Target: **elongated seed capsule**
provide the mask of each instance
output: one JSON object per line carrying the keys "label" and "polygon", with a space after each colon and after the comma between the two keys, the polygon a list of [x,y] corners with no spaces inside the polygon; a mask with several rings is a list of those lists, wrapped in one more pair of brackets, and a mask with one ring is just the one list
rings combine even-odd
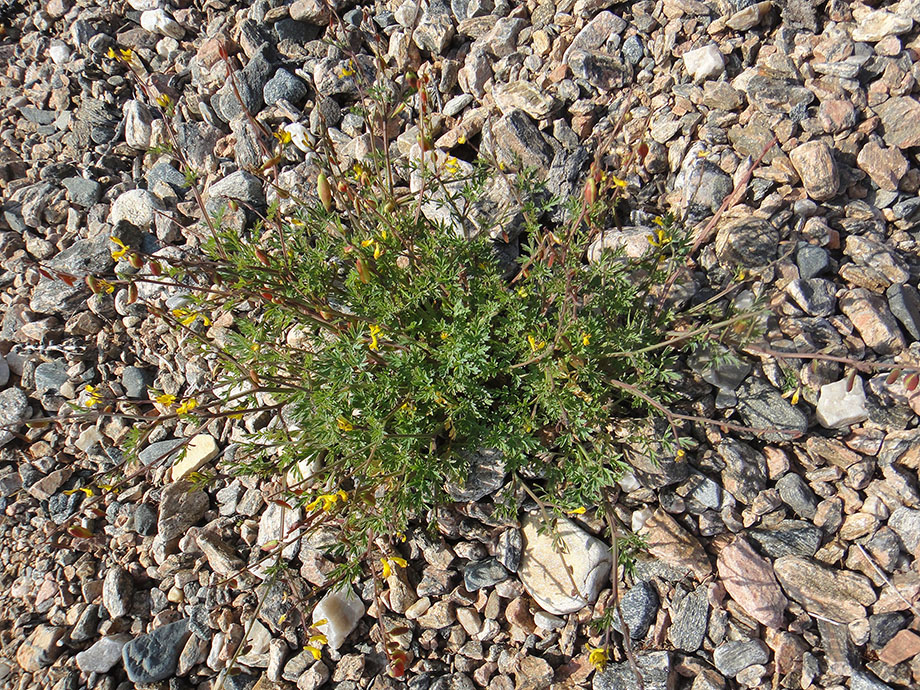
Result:
{"label": "elongated seed capsule", "polygon": [[160,262],[153,260],[149,262],[148,266],[152,275],[155,276],[160,276],[162,273],[162,268]]}
{"label": "elongated seed capsule", "polygon": [[912,373],[907,379],[905,383],[905,387],[907,391],[912,392],[916,390],[920,381],[920,376],[916,373]]}
{"label": "elongated seed capsule", "polygon": [[850,393],[853,389],[855,382],[856,372],[855,368],[850,374],[847,379],[846,392]]}
{"label": "elongated seed capsule", "polygon": [[589,178],[585,186],[584,193],[584,199],[587,204],[593,204],[597,199],[597,184],[593,178]]}
{"label": "elongated seed capsule", "polygon": [[330,211],[332,207],[332,194],[330,185],[327,176],[321,172],[317,179],[317,193],[326,211]]}
{"label": "elongated seed capsule", "polygon": [[370,273],[364,260],[363,257],[359,256],[356,261],[356,266],[359,277],[362,283],[368,283],[370,280]]}
{"label": "elongated seed capsule", "polygon": [[128,260],[130,265],[136,269],[140,269],[143,265],[144,261],[140,254],[135,252],[131,252],[128,256]]}
{"label": "elongated seed capsule", "polygon": [[138,290],[137,286],[132,282],[128,287],[127,292],[127,303],[132,304],[136,302],[138,298]]}
{"label": "elongated seed capsule", "polygon": [[91,275],[86,275],[86,283],[89,288],[93,294],[101,294],[101,287],[98,281],[95,277]]}
{"label": "elongated seed capsule", "polygon": [[270,265],[270,260],[263,250],[257,248],[255,251],[255,256],[263,265],[268,266]]}
{"label": "elongated seed capsule", "polygon": [[890,385],[894,384],[899,377],[901,372],[899,368],[894,368],[888,376],[885,381],[886,385]]}

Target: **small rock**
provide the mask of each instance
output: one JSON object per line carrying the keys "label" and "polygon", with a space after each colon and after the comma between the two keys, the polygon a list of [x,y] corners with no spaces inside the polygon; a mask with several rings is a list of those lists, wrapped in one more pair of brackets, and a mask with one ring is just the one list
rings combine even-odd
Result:
{"label": "small rock", "polygon": [[760,640],[755,639],[744,641],[733,641],[724,643],[715,649],[713,653],[713,662],[717,669],[723,674],[730,677],[734,677],[743,670],[755,664],[768,664],[770,657],[770,652],[767,646]]}
{"label": "small rock", "polygon": [[821,530],[814,525],[807,522],[796,520],[785,520],[770,528],[762,528],[752,529],[749,534],[759,547],[768,557],[775,558],[790,555],[809,557],[814,556],[821,544]]}
{"label": "small rock", "polygon": [[799,248],[796,254],[796,263],[798,267],[801,278],[807,280],[816,277],[829,268],[830,263],[830,259],[828,251],[822,247],[809,244],[802,244]]}
{"label": "small rock", "polygon": [[769,628],[780,629],[783,624],[783,615],[788,603],[779,586],[770,563],[764,558],[755,552],[747,540],[739,536],[719,553],[717,564],[719,575],[728,593],[748,615]]}
{"label": "small rock", "polygon": [[38,625],[16,651],[16,660],[23,671],[35,673],[52,664],[62,651],[58,644],[66,632],[66,628],[44,625]]}
{"label": "small rock", "polygon": [[330,674],[329,668],[322,661],[318,661],[296,678],[296,684],[297,690],[316,690],[322,686],[329,680]]}
{"label": "small rock", "polygon": [[510,573],[516,573],[519,567],[523,545],[523,540],[520,529],[510,528],[503,532],[499,537],[495,552],[496,560],[504,566]]}
{"label": "small rock", "polygon": [[166,543],[176,541],[186,534],[189,528],[194,525],[202,518],[209,507],[209,496],[203,491],[197,488],[190,482],[182,480],[170,484],[163,488],[160,499],[157,529],[157,538]]}
{"label": "small rock", "polygon": [[421,615],[417,619],[420,626],[425,629],[432,629],[439,630],[447,627],[451,625],[457,620],[454,609],[453,603],[448,601],[438,601],[431,606]]}
{"label": "small rock", "polygon": [[315,607],[312,616],[313,623],[324,619],[328,622],[317,627],[326,635],[329,648],[333,650],[339,649],[364,615],[365,611],[364,605],[354,592],[350,585],[341,590],[334,590],[327,593]]}
{"label": "small rock", "polygon": [[165,10],[158,8],[142,12],[140,16],[140,25],[147,31],[172,38],[178,41],[184,37],[185,31]]}
{"label": "small rock", "polygon": [[330,15],[329,6],[321,0],[296,0],[289,6],[289,12],[291,19],[299,22],[303,22],[318,26],[323,26],[328,23]]}
{"label": "small rock", "polygon": [[866,13],[859,21],[851,34],[854,41],[865,42],[879,42],[888,36],[904,34],[910,31],[913,25],[913,19],[881,9]]}
{"label": "small rock", "polygon": [[[482,561],[471,563],[467,565],[463,568],[464,587],[470,592],[478,591],[480,589],[492,586],[507,579],[509,575],[509,573],[496,558],[489,558]],[[518,559],[520,562],[520,555]]]}
{"label": "small rock", "polygon": [[893,284],[888,288],[886,295],[889,307],[892,313],[914,340],[920,340],[920,293],[913,285],[906,284]]}
{"label": "small rock", "polygon": [[905,149],[920,146],[920,102],[908,96],[890,98],[875,109],[881,121],[883,137],[886,143],[899,149]]}
{"label": "small rock", "polygon": [[[635,640],[641,639],[645,636],[657,613],[659,606],[659,599],[657,591],[648,581],[641,580],[621,597],[620,603],[624,619],[629,629],[630,637]],[[618,632],[622,632],[618,617],[614,623],[614,627]]]}
{"label": "small rock", "polygon": [[174,464],[171,469],[171,477],[174,482],[183,479],[191,473],[197,471],[217,456],[220,450],[216,440],[210,434],[198,434],[190,440],[187,446],[185,455]]}
{"label": "small rock", "polygon": [[521,80],[508,84],[496,84],[492,91],[496,104],[503,114],[516,109],[520,109],[536,120],[548,117],[555,107],[555,102],[553,98],[536,87],[530,82]]}
{"label": "small rock", "polygon": [[120,566],[116,565],[109,569],[104,580],[103,589],[103,604],[113,620],[127,615],[130,611],[134,589],[134,582],[126,570]]}
{"label": "small rock", "polygon": [[912,509],[904,506],[900,506],[891,513],[888,522],[888,526],[897,533],[908,552],[914,555],[918,554],[918,548],[920,548],[920,510]]}
{"label": "small rock", "polygon": [[113,202],[110,213],[109,222],[113,225],[124,222],[143,230],[148,230],[154,225],[157,211],[162,210],[162,206],[158,199],[146,190],[137,189],[124,192]]}
{"label": "small rock", "polygon": [[837,304],[836,295],[836,285],[831,281],[819,278],[813,278],[804,280],[793,280],[787,286],[786,290],[799,306],[810,316],[829,316],[835,313]]}
{"label": "small rock", "polygon": [[[542,608],[551,614],[562,615],[576,611],[596,600],[600,590],[610,573],[610,551],[606,544],[585,532],[569,519],[563,518],[557,522],[558,537],[565,546],[565,553],[560,553],[554,546],[554,535],[549,532],[540,533],[543,524],[536,515],[528,514],[522,522],[522,529],[524,544],[518,575],[525,588]],[[573,591],[568,572],[571,576],[577,589]]]}
{"label": "small rock", "polygon": [[[654,652],[641,652],[636,655],[636,662],[643,680],[644,690],[673,690],[675,686],[675,674],[672,666],[671,651],[656,651]],[[633,690],[637,688],[634,670],[628,662],[616,664],[609,664],[605,670],[594,674],[592,685],[592,690]]]}
{"label": "small rock", "polygon": [[149,108],[141,102],[136,100],[130,100],[125,103],[124,109],[125,125],[125,141],[132,149],[145,152],[151,147],[153,115]]}
{"label": "small rock", "polygon": [[789,473],[777,480],[776,487],[784,503],[793,509],[798,516],[807,519],[813,518],[817,508],[817,500],[814,494],[805,481],[797,473]]}
{"label": "small rock", "polygon": [[139,367],[129,366],[124,369],[122,376],[122,385],[128,398],[135,399],[147,399],[147,388],[152,382],[152,377],[148,371]]}
{"label": "small rock", "polygon": [[909,630],[901,630],[889,641],[879,653],[879,659],[885,663],[893,666],[913,658],[920,654],[920,636]]}
{"label": "small rock", "polygon": [[219,575],[226,577],[234,574],[245,567],[245,563],[237,556],[236,552],[217,535],[207,530],[204,530],[197,535],[196,543],[207,559],[212,570]]}
{"label": "small rock", "polygon": [[140,636],[130,641],[123,647],[122,656],[128,677],[133,683],[155,683],[168,678],[174,675],[180,654],[190,633],[188,620],[184,619],[160,627],[145,635]]}
{"label": "small rock", "polygon": [[[807,419],[803,413],[783,398],[779,391],[761,380],[750,378],[741,385],[738,391],[738,410],[746,425],[756,428],[786,430],[803,434],[807,429]],[[762,437],[768,440],[782,440],[789,437],[781,433],[766,432]]]}
{"label": "small rock", "polygon": [[685,52],[683,58],[686,69],[695,81],[703,81],[707,79],[716,78],[724,72],[725,68],[724,58],[718,46],[714,43]]}
{"label": "small rock", "polygon": [[504,458],[499,451],[483,449],[469,455],[467,459],[467,474],[463,482],[448,481],[445,488],[447,492],[454,501],[461,502],[473,502],[478,501],[497,490],[503,485],[505,474]]}
{"label": "small rock", "polygon": [[734,220],[721,224],[715,238],[715,250],[720,262],[724,265],[754,267],[764,266],[776,258],[780,236],[778,231],[768,221],[751,216]]}
{"label": "small rock", "polygon": [[905,347],[903,336],[884,299],[864,288],[857,288],[845,292],[839,301],[841,311],[848,317],[867,346],[882,355],[895,354]]}
{"label": "small rock", "polygon": [[871,583],[865,576],[856,573],[829,568],[798,556],[783,556],[774,563],[774,571],[785,593],[808,611],[837,622],[846,624],[864,618],[866,614],[865,606],[871,605],[877,598]]}
{"label": "small rock", "polygon": [[302,80],[281,67],[263,88],[263,98],[266,105],[274,105],[283,99],[296,106],[301,104],[306,98],[308,94],[307,86]]}
{"label": "small rock", "polygon": [[228,199],[240,201],[260,206],[264,205],[265,201],[262,182],[259,178],[243,170],[239,170],[214,183],[208,188],[207,193],[209,199],[221,197]]}
{"label": "small rock", "polygon": [[811,141],[800,145],[789,153],[789,157],[805,188],[807,194],[816,201],[825,201],[834,197],[837,193],[839,186],[839,176],[836,163],[830,148],[824,141]]}
{"label": "small rock", "polygon": [[498,161],[502,165],[514,169],[518,162],[526,168],[535,168],[542,171],[549,167],[553,158],[553,151],[528,115],[520,110],[513,110],[496,121],[492,127]]}
{"label": "small rock", "polygon": [[858,423],[867,419],[866,398],[862,378],[857,374],[850,383],[849,377],[833,383],[823,385],[820,390],[816,413],[816,417],[819,423],[826,428],[831,429],[843,428]]}
{"label": "small rock", "polygon": [[673,622],[668,631],[668,638],[674,646],[682,651],[690,653],[697,651],[703,644],[708,626],[709,598],[706,585],[701,585],[683,597],[673,614]]}
{"label": "small rock", "polygon": [[881,190],[896,191],[901,181],[908,169],[908,162],[898,149],[894,147],[885,149],[880,146],[876,141],[870,140],[860,151],[857,157],[857,163],[860,169],[867,173],[872,180]]}
{"label": "small rock", "polygon": [[122,660],[122,650],[126,643],[132,639],[128,634],[120,633],[99,639],[89,648],[77,654],[75,660],[79,669],[85,673],[107,673]]}
{"label": "small rock", "polygon": [[650,554],[670,565],[688,570],[701,580],[708,576],[712,570],[708,557],[699,541],[678,524],[675,519],[659,508],[648,518],[640,532],[648,544]]}

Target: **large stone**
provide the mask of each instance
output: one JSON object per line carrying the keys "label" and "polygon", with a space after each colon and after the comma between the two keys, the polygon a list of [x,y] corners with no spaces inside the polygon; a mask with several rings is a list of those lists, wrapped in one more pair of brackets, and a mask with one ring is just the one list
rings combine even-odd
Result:
{"label": "large stone", "polygon": [[10,387],[0,391],[0,448],[15,438],[15,433],[28,416],[30,409],[27,396],[20,388]]}
{"label": "large stone", "polygon": [[819,423],[826,428],[831,429],[843,428],[863,421],[868,418],[867,402],[862,379],[858,374],[851,382],[848,377],[821,387],[817,406],[816,417]]}
{"label": "large stone", "polygon": [[783,625],[783,614],[788,603],[779,586],[770,563],[764,558],[755,552],[747,540],[739,536],[719,553],[717,564],[719,575],[728,594],[753,618],[767,627],[778,629]]}
{"label": "large stone", "polygon": [[870,580],[862,574],[829,568],[811,560],[795,556],[783,556],[774,563],[774,571],[786,594],[810,612],[836,622],[847,624],[867,616],[865,607],[874,603],[877,597]]}
{"label": "large stone", "polygon": [[905,341],[894,317],[891,313],[884,298],[864,288],[856,288],[845,293],[839,300],[840,309],[851,321],[866,345],[882,355],[895,354],[905,348]]}
{"label": "large stone", "polygon": [[756,267],[765,265],[776,258],[779,240],[779,232],[772,224],[765,220],[752,216],[721,223],[715,239],[716,254],[722,264],[734,267],[739,266]]}
{"label": "large stone", "polygon": [[[562,518],[557,522],[556,533],[536,515],[528,514],[521,523],[524,545],[518,574],[525,588],[542,608],[550,613],[562,615],[577,611],[595,601],[601,588],[610,576],[611,560],[609,547],[605,543],[585,532],[569,519]],[[554,538],[560,539],[563,547],[558,550],[554,544]]]}
{"label": "large stone", "polygon": [[39,625],[19,647],[16,652],[16,660],[23,671],[35,673],[46,667],[50,666],[61,653],[63,649],[57,645],[66,632],[66,628],[43,625]]}
{"label": "large stone", "polygon": [[188,620],[184,619],[160,627],[147,634],[139,636],[126,644],[121,651],[124,664],[129,679],[136,684],[160,682],[174,675],[180,654],[190,633]]}
{"label": "large stone", "polygon": [[856,26],[852,31],[851,35],[854,41],[865,42],[878,42],[889,36],[903,34],[909,32],[913,25],[913,20],[909,17],[887,11],[883,9],[879,9],[867,13],[860,18]]}
{"label": "large stone", "polygon": [[498,161],[502,165],[515,167],[519,165],[541,171],[549,167],[553,158],[553,151],[528,115],[520,110],[513,110],[496,121],[492,127]]}
{"label": "large stone", "polygon": [[872,180],[880,189],[888,191],[896,191],[901,180],[908,170],[908,161],[896,147],[886,148],[881,147],[875,140],[870,140],[860,151],[857,157],[857,164]]}

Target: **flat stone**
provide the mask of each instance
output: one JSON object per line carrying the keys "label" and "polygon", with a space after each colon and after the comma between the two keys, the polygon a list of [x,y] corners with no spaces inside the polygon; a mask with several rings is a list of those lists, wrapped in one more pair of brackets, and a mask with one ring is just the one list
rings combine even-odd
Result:
{"label": "flat stone", "polygon": [[171,467],[171,477],[173,481],[181,480],[193,472],[198,471],[218,455],[220,450],[216,440],[210,434],[198,434],[189,441],[184,455]]}
{"label": "flat stone", "polygon": [[[756,428],[767,429],[786,430],[804,434],[808,426],[807,419],[803,413],[783,398],[780,392],[765,382],[757,379],[747,379],[738,390],[738,411],[746,425]],[[774,432],[765,432],[762,437],[767,440],[779,440],[788,439],[790,435]]]}
{"label": "flat stone", "polygon": [[130,612],[134,590],[134,584],[133,580],[126,570],[117,565],[110,568],[106,575],[103,586],[103,605],[113,620],[125,616]]}
{"label": "flat stone", "polygon": [[816,201],[825,201],[835,197],[839,188],[839,176],[836,163],[830,148],[824,141],[811,141],[800,145],[789,153],[789,157],[805,188],[807,194]]}
{"label": "flat stone", "polygon": [[668,514],[659,507],[645,523],[639,533],[647,540],[649,553],[667,564],[682,568],[692,573],[701,581],[713,571],[708,557],[699,541],[682,527]]}
{"label": "flat stone", "polygon": [[920,636],[909,630],[901,630],[889,641],[879,653],[879,659],[885,663],[891,665],[895,665],[913,658],[920,654]]}
{"label": "flat stone", "polygon": [[145,635],[140,636],[127,643],[122,650],[123,662],[129,679],[136,684],[160,682],[174,675],[180,654],[190,633],[187,618],[160,627]]}
{"label": "flat stone", "polygon": [[810,316],[826,317],[835,313],[837,304],[836,295],[836,285],[831,281],[819,278],[793,280],[786,287],[787,292],[799,306]]}
{"label": "flat stone", "polygon": [[881,190],[896,191],[901,181],[908,169],[908,162],[897,147],[883,148],[875,140],[871,140],[863,146],[857,157],[857,164]]}
{"label": "flat stone", "polygon": [[739,535],[732,543],[722,549],[717,560],[719,576],[727,592],[745,612],[760,623],[769,628],[779,629],[783,626],[785,610],[788,603],[779,586],[769,561],[756,553],[748,541]]}
{"label": "flat stone", "polygon": [[845,292],[839,301],[840,309],[851,321],[866,345],[882,355],[896,354],[906,346],[901,332],[884,299],[864,288],[857,288]]}
{"label": "flat stone", "polygon": [[472,592],[492,586],[507,579],[509,575],[508,570],[495,558],[490,558],[469,564],[463,567],[463,573],[464,585],[468,592]]}
{"label": "flat stone", "polygon": [[889,307],[892,313],[914,340],[920,340],[920,293],[913,285],[905,284],[892,284],[886,292]]}
{"label": "flat stone", "polygon": [[457,502],[474,502],[482,499],[502,487],[506,473],[503,456],[498,450],[482,449],[469,455],[466,459],[467,474],[462,481],[449,480],[445,488],[450,497]]}
{"label": "flat stone", "polygon": [[749,535],[757,544],[761,551],[771,558],[777,558],[790,555],[808,557],[814,556],[821,544],[821,530],[813,524],[798,520],[785,520],[770,528],[758,528],[750,530]]}
{"label": "flat stone", "polygon": [[814,517],[818,502],[813,492],[801,476],[793,472],[786,474],[777,481],[776,487],[784,503],[790,507],[801,518],[810,519]]}
{"label": "flat stone", "polygon": [[[674,690],[676,683],[676,672],[672,665],[671,652],[667,651],[655,651],[636,653],[636,662],[643,680],[643,690]],[[637,686],[634,670],[628,662],[616,664],[609,664],[604,671],[595,673],[592,682],[592,690],[636,690]]]}
{"label": "flat stone", "polygon": [[820,390],[816,413],[817,420],[824,428],[833,429],[847,427],[868,419],[867,401],[862,378],[856,375],[851,384],[849,377],[833,383],[823,385]]}
{"label": "flat stone", "polygon": [[348,637],[354,630],[365,613],[365,606],[355,593],[351,586],[347,586],[343,589],[329,591],[319,602],[313,610],[312,621],[314,625],[324,619],[328,622],[317,627],[326,635],[328,647],[333,650],[339,649]]}
{"label": "flat stone", "polygon": [[829,568],[810,560],[795,556],[783,556],[774,563],[774,571],[785,593],[808,611],[833,621],[846,624],[866,617],[865,607],[875,602],[877,598],[870,580],[861,574]]}
{"label": "flat stone", "polygon": [[[846,239],[843,253],[850,257],[857,266],[864,270],[871,282],[880,286],[886,287],[890,284],[903,284],[909,280],[910,274],[904,262],[892,248],[886,244],[861,235],[849,235]],[[849,274],[845,273],[849,265],[844,263],[840,271],[841,276],[848,278]],[[870,287],[865,284],[860,287]]]}
{"label": "flat stone", "polygon": [[724,265],[754,267],[764,266],[776,258],[779,240],[779,232],[772,224],[765,220],[751,216],[725,222],[720,225],[715,238],[715,252],[720,262]]}
{"label": "flat stone", "polygon": [[15,437],[14,433],[26,419],[31,409],[26,394],[20,389],[16,387],[10,387],[0,391],[0,447],[4,446]]}
{"label": "flat stone", "polygon": [[[546,529],[539,517],[529,513],[522,521],[522,533],[524,544],[518,575],[526,590],[545,611],[558,615],[564,615],[581,609],[596,600],[601,588],[610,575],[611,557],[608,545],[587,533],[566,517],[557,522],[557,535]],[[561,540],[565,552],[561,554],[554,544],[554,536]]]}
{"label": "flat stone", "polygon": [[170,462],[178,453],[178,449],[185,442],[181,439],[170,439],[151,444],[138,453],[138,459],[145,465],[149,465],[158,460],[165,464]]}
{"label": "flat stone", "polygon": [[914,98],[907,96],[891,98],[875,108],[881,123],[883,136],[886,143],[899,149],[911,148],[920,145],[920,103]]}
{"label": "flat stone", "polygon": [[170,484],[163,488],[160,499],[157,529],[158,533],[157,538],[166,543],[176,541],[186,534],[189,528],[197,523],[204,515],[210,505],[208,495],[186,480],[181,480]]}
{"label": "flat stone", "polygon": [[205,555],[212,570],[220,576],[231,576],[243,568],[245,564],[232,548],[217,535],[211,531],[204,530],[198,534],[196,541],[198,546]]}
{"label": "flat stone", "polygon": [[50,666],[64,650],[57,645],[66,633],[66,628],[44,625],[38,625],[28,637],[18,648],[16,652],[16,661],[23,671],[35,673],[46,667]]}
{"label": "flat stone", "polygon": [[499,163],[514,169],[518,162],[526,168],[534,168],[539,171],[548,168],[553,158],[553,151],[537,127],[527,114],[520,110],[513,110],[500,118],[493,124],[492,129]]}
{"label": "flat stone", "polygon": [[689,653],[697,651],[702,645],[707,631],[709,614],[709,599],[708,590],[705,585],[700,585],[681,600],[673,614],[673,622],[668,631],[668,638],[677,649]]}
{"label": "flat stone", "polygon": [[891,514],[888,521],[888,525],[900,538],[906,550],[911,554],[916,555],[920,546],[920,511],[903,506],[894,510]]}
{"label": "flat stone", "polygon": [[113,226],[121,222],[126,222],[140,229],[150,229],[155,223],[157,211],[162,211],[163,207],[159,200],[147,190],[136,189],[124,192],[113,202],[110,213],[109,221]]}
{"label": "flat stone", "polygon": [[122,650],[126,643],[132,639],[130,634],[120,633],[111,636],[100,638],[92,646],[76,655],[75,660],[78,667],[83,673],[107,673],[122,660]]}
{"label": "flat stone", "polygon": [[755,639],[754,640],[725,642],[713,651],[713,663],[720,672],[729,677],[734,677],[747,668],[755,664],[768,664],[770,657],[770,651],[763,641]]}
{"label": "flat stone", "polygon": [[496,84],[492,94],[495,99],[496,104],[503,114],[508,113],[516,109],[520,109],[536,120],[540,120],[549,116],[556,106],[554,99],[545,92],[537,88],[528,81],[520,80],[509,84]]}
{"label": "flat stone", "polygon": [[889,36],[903,34],[909,32],[913,25],[913,20],[909,17],[887,11],[883,9],[878,9],[867,13],[860,19],[851,34],[854,41],[867,42],[878,42]]}

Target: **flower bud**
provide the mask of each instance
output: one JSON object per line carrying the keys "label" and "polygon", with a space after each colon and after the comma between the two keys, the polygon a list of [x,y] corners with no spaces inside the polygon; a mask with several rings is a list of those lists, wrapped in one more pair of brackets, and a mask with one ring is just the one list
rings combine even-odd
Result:
{"label": "flower bud", "polygon": [[590,205],[595,203],[597,199],[597,184],[593,178],[589,178],[586,183],[584,190],[584,199],[586,203]]}

